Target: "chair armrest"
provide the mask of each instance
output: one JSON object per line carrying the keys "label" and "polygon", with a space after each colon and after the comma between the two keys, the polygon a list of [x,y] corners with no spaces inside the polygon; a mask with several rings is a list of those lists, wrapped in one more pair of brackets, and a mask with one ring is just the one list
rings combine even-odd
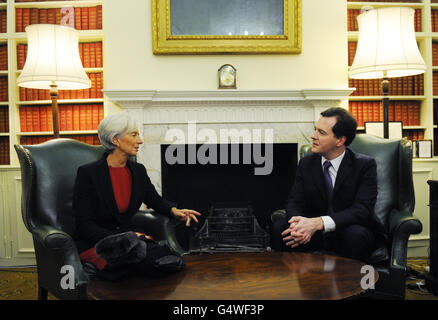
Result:
{"label": "chair armrest", "polygon": [[35,228],[32,231],[34,238],[37,241],[47,249],[67,249],[72,248],[77,249],[74,242],[70,235],[65,232],[48,225],[43,225]]}
{"label": "chair armrest", "polygon": [[166,225],[169,219],[168,217],[159,214],[155,214],[155,212],[152,208],[144,211],[140,210],[131,218],[131,222],[133,225],[140,226],[145,233],[153,237],[157,241],[165,239],[167,235],[166,229]]}
{"label": "chair armrest", "polygon": [[408,242],[410,235],[420,233],[422,230],[422,224],[417,218],[413,217],[411,212],[401,211],[394,209],[390,212],[389,225],[389,229],[390,235],[392,239],[391,260],[391,267],[398,268],[406,268],[407,250]]}
{"label": "chair armrest", "polygon": [[[74,241],[70,235],[60,230],[47,225],[43,225],[35,227],[32,233],[33,237],[38,268],[38,280],[40,285],[47,289],[58,297],[63,298],[70,298],[70,296],[78,298],[84,298],[86,285],[89,280],[89,276],[85,272],[79,257],[79,254]],[[60,280],[64,274],[60,272],[63,266],[72,266],[74,273],[74,287],[77,294],[68,294],[60,286]]]}
{"label": "chair armrest", "polygon": [[156,214],[153,209],[149,209],[144,211],[141,210],[136,213],[131,219],[132,224],[140,226],[145,233],[151,236],[154,240],[159,241],[163,241],[168,244],[170,248],[181,254],[187,253],[179,244],[177,240],[176,235],[175,227],[179,222],[175,220],[160,214]]}

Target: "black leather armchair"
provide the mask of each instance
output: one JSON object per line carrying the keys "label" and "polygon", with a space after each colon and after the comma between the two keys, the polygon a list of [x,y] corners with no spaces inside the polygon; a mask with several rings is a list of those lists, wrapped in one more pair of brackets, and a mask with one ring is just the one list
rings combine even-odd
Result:
{"label": "black leather armchair", "polygon": [[[411,144],[407,139],[397,140],[384,139],[365,134],[361,134],[356,136],[350,147],[353,151],[371,156],[377,161],[378,194],[375,209],[375,213],[385,227],[388,236],[387,240],[382,242],[371,256],[369,263],[373,265],[379,273],[379,279],[373,292],[372,298],[394,298],[403,299],[405,295],[405,284],[408,240],[410,235],[422,232],[422,223],[413,216],[415,204],[412,170],[412,153]],[[303,145],[300,150],[300,158],[311,153],[311,145]],[[281,210],[273,213],[271,217],[273,221],[285,213]]]}
{"label": "black leather armchair", "polygon": [[[90,276],[80,261],[78,252],[71,236],[74,231],[75,221],[72,205],[73,191],[77,170],[79,166],[99,159],[103,153],[103,147],[92,146],[70,139],[56,139],[37,145],[27,146],[15,145],[21,167],[22,183],[22,218],[27,229],[32,233],[38,272],[38,299],[47,300],[48,291],[59,299],[86,299],[86,286]],[[143,225],[145,231],[157,240],[165,240],[175,250],[181,253],[184,252],[177,243],[174,230],[175,222],[161,215],[154,215],[152,210],[140,211],[133,217],[136,224]],[[73,266],[74,273],[74,289],[62,289],[60,280],[68,273],[61,273],[61,268],[65,265]]]}

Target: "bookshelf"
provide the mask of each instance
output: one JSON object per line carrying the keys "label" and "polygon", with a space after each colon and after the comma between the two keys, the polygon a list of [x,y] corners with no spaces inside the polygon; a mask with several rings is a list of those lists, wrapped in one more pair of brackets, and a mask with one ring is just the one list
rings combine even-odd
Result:
{"label": "bookshelf", "polygon": [[60,90],[58,100],[59,109],[60,133],[61,137],[71,138],[94,145],[99,144],[97,137],[97,125],[106,113],[102,90],[104,86],[104,43],[102,18],[103,14],[103,0],[55,1],[4,0],[0,2],[0,155],[0,168],[18,167],[18,161],[13,148],[13,144],[35,144],[51,139],[53,134],[53,128],[49,90],[44,90],[20,88],[16,84],[16,80],[20,74],[24,65],[27,52],[27,40],[25,30],[26,25],[39,23],[62,24],[65,20],[65,12],[61,8],[70,7],[74,8],[74,18],[73,25],[79,32],[79,49],[82,62],[85,69],[92,82],[92,88],[84,90]]}
{"label": "bookshelf", "polygon": [[[348,59],[349,66],[353,63],[358,37],[357,24],[354,19],[360,12],[361,8],[368,7],[381,8],[379,7],[406,6],[415,9],[414,22],[418,46],[426,63],[427,69],[426,73],[416,76],[390,79],[390,121],[403,121],[403,135],[411,139],[430,139],[434,141],[434,155],[438,156],[438,119],[436,115],[438,104],[438,1],[433,0],[363,1],[357,1],[347,0]],[[359,121],[358,131],[364,132],[363,121],[379,121],[377,115],[382,110],[381,79],[367,80],[357,80],[349,79],[349,87],[356,87],[356,91],[349,99],[349,108]]]}

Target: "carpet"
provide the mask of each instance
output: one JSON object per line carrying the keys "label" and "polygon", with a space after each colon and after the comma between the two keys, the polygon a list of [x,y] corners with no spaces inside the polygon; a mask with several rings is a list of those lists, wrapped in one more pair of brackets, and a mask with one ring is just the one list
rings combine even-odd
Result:
{"label": "carpet", "polygon": [[[31,267],[27,268],[0,268],[0,300],[37,300],[37,271],[35,267]],[[421,285],[422,281],[421,276],[424,272],[424,267],[428,266],[429,264],[428,258],[422,257],[418,258],[409,258],[407,263],[409,268],[417,272],[421,275],[411,275],[416,272],[411,272],[406,281],[406,300],[438,300],[438,297],[431,294]],[[48,300],[56,300],[58,299],[49,293]]]}
{"label": "carpet", "polygon": [[[37,300],[38,298],[37,271],[36,267],[31,267],[27,268],[0,268],[0,300]],[[50,294],[49,295],[48,300],[56,300],[57,298]]]}
{"label": "carpet", "polygon": [[410,272],[406,280],[406,300],[438,300],[438,297],[434,295],[427,291],[425,287],[425,281],[423,277],[425,269],[425,267],[429,266],[429,259],[426,257],[419,257],[417,258],[408,258],[407,265],[415,272]]}

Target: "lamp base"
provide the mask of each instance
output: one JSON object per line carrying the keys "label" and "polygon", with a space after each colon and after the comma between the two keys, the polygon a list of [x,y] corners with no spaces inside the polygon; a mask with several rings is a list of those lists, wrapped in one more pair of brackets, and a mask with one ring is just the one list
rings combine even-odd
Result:
{"label": "lamp base", "polygon": [[389,90],[389,81],[387,77],[385,76],[382,81],[383,102],[383,116],[384,134],[384,138],[387,139],[389,138],[389,96],[388,98]]}
{"label": "lamp base", "polygon": [[59,139],[60,135],[59,133],[58,106],[57,100],[58,96],[58,87],[56,83],[52,82],[50,91],[50,95],[52,102],[52,115],[53,123],[54,137]]}

